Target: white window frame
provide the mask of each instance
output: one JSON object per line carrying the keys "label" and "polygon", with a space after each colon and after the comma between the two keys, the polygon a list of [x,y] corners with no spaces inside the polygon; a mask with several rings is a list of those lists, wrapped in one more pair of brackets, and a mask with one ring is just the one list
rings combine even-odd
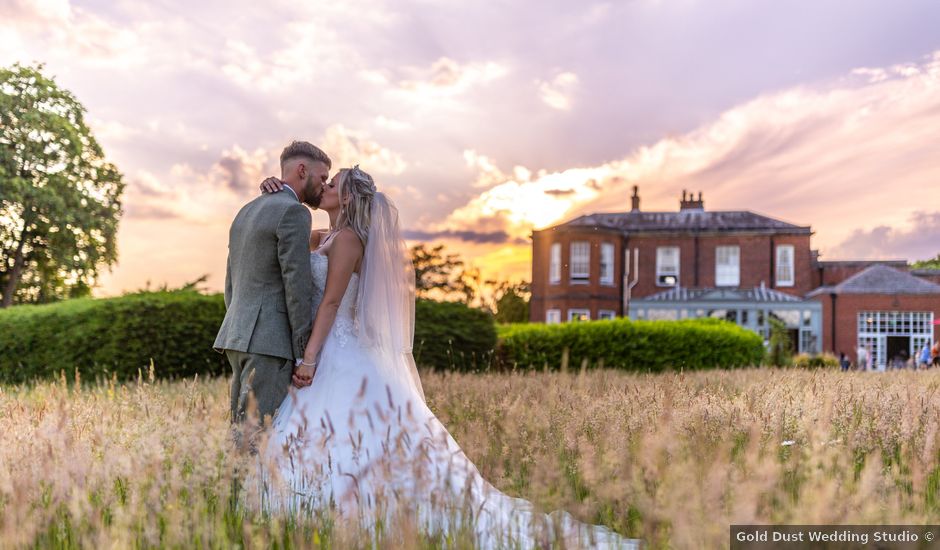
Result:
{"label": "white window frame", "polygon": [[561,310],[556,308],[546,309],[546,324],[557,324],[561,323]]}
{"label": "white window frame", "polygon": [[[656,286],[663,287],[674,287],[679,286],[679,277],[681,262],[681,254],[679,246],[664,246],[656,248]],[[674,251],[675,259],[674,270],[666,268],[672,266],[665,266],[665,256],[667,251]],[[662,282],[662,277],[668,277],[671,276],[675,278],[675,283],[671,284]]]}
{"label": "white window frame", "polygon": [[[740,252],[740,246],[736,245],[724,245],[715,247],[715,283],[717,287],[736,287],[740,286],[740,265],[741,261]],[[726,254],[726,260],[734,260],[733,265],[730,261],[724,262],[720,262],[723,254]]]}
{"label": "white window frame", "polygon": [[600,264],[600,283],[604,285],[614,286],[614,274],[615,252],[614,245],[611,243],[601,243]]}
{"label": "white window frame", "polygon": [[611,320],[616,318],[616,312],[613,310],[601,309],[598,313],[598,320]]}
{"label": "white window frame", "polygon": [[[793,287],[795,284],[795,245],[778,245],[776,248],[775,277],[776,281],[776,286],[781,287]],[[789,278],[781,276],[781,268],[789,268]],[[785,262],[780,258],[788,251],[789,253],[789,262]]]}
{"label": "white window frame", "polygon": [[857,313],[857,346],[870,348],[872,365],[877,370],[884,370],[889,359],[887,355],[887,337],[892,336],[902,336],[910,338],[910,346],[909,353],[913,355],[919,352],[920,348],[925,342],[932,346],[933,338],[934,311],[888,311],[861,311]]}
{"label": "white window frame", "polygon": [[560,284],[561,280],[561,243],[553,243],[550,248],[549,282],[551,284]]}
{"label": "white window frame", "polygon": [[570,256],[569,260],[570,280],[572,284],[588,284],[590,280],[590,259],[591,243],[587,241],[574,241],[570,243]]}
{"label": "white window frame", "polygon": [[591,321],[590,309],[578,308],[573,308],[568,310],[568,321],[570,322],[575,321],[575,317],[582,316],[587,317],[581,321]]}

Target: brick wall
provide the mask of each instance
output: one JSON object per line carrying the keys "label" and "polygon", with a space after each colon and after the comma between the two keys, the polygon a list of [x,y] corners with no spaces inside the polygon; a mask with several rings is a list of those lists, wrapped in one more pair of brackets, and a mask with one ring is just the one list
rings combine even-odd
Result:
{"label": "brick wall", "polygon": [[[533,322],[545,322],[547,309],[560,309],[563,321],[567,319],[568,310],[574,308],[586,308],[591,310],[591,319],[597,319],[601,310],[613,310],[617,316],[621,315],[623,266],[623,238],[619,232],[599,230],[587,228],[581,230],[557,231],[553,229],[533,232],[532,296],[529,319]],[[570,277],[570,244],[577,241],[589,242],[591,246],[588,284],[572,284]],[[613,285],[600,284],[601,243],[611,243],[614,247]],[[550,249],[553,243],[561,243],[561,278],[558,284],[549,284]]]}
{"label": "brick wall", "polygon": [[[670,288],[657,285],[656,270],[656,248],[663,246],[677,246],[680,250],[680,285],[687,288],[707,288],[716,286],[716,246],[738,246],[740,250],[740,287],[747,288],[757,287],[763,284],[768,287],[797,296],[802,296],[813,289],[812,269],[808,235],[703,235],[648,236],[630,236],[627,242],[627,247],[639,249],[640,261],[640,277],[632,297],[642,298]],[[774,271],[776,258],[774,248],[779,245],[794,245],[794,286],[777,286]]]}

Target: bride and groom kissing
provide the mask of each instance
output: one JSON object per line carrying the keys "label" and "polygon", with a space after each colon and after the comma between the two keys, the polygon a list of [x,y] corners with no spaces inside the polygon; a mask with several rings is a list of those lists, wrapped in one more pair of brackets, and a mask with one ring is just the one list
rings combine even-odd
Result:
{"label": "bride and groom kissing", "polygon": [[[281,177],[264,180],[261,194],[242,207],[231,224],[224,296],[227,312],[213,347],[224,353],[232,368],[231,411],[236,447],[259,459],[264,509],[293,513],[325,509],[370,531],[405,515],[433,534],[469,529],[477,546],[486,547],[520,544],[524,547],[562,541],[569,545],[633,546],[605,527],[582,525],[566,513],[539,514],[529,502],[503,494],[486,481],[427,405],[413,357],[415,276],[408,249],[400,234],[398,211],[369,174],[357,167],[341,169],[330,179],[331,160],[321,149],[307,142],[294,141],[280,155]],[[328,231],[312,231],[312,216],[307,207],[323,209],[331,220]]]}

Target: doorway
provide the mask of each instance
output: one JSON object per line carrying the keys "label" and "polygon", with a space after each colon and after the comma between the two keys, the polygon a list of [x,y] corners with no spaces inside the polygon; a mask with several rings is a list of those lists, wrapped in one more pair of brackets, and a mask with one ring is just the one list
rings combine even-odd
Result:
{"label": "doorway", "polygon": [[904,368],[910,356],[910,350],[911,338],[908,336],[888,336],[886,344],[887,358],[887,365],[891,368]]}
{"label": "doorway", "polygon": [[790,351],[793,355],[799,353],[800,345],[799,336],[800,336],[798,328],[788,328],[787,332],[790,344]]}

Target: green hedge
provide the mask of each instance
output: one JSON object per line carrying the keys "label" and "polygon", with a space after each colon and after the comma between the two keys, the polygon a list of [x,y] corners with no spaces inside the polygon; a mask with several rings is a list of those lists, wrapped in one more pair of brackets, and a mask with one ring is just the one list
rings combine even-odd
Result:
{"label": "green hedge", "polygon": [[833,355],[828,353],[814,355],[804,354],[799,354],[793,357],[792,362],[792,366],[799,368],[806,368],[810,369],[821,368],[829,368],[836,369],[840,367],[839,359]]}
{"label": "green hedge", "polygon": [[507,325],[499,329],[500,341],[497,353],[499,365],[505,368],[542,368],[557,369],[562,366],[564,353],[568,350],[568,368],[579,368],[585,359],[592,368],[598,366],[643,371],[662,371],[668,369],[690,369],[723,368],[759,365],[765,353],[761,337],[755,333],[728,322],[711,319],[672,321],[633,321],[626,319],[552,325],[536,324]]}
{"label": "green hedge", "polygon": [[76,368],[84,377],[109,376],[114,372],[121,380],[136,377],[140,368],[147,372],[152,358],[157,376],[170,378],[191,376],[195,374],[221,374],[228,371],[221,355],[210,349],[224,314],[224,303],[220,296],[206,296],[193,291],[139,293],[111,299],[80,299],[39,306],[19,306],[0,311],[0,383],[18,383],[37,378],[53,377],[63,370],[71,377]]}
{"label": "green hedge", "polygon": [[[205,295],[192,291],[138,293],[111,299],[80,299],[39,306],[17,306],[0,311],[0,383],[22,383],[33,379],[55,377],[63,370],[71,377],[76,369],[86,378],[115,373],[122,379],[135,378],[139,369],[148,370],[152,358],[157,376],[167,378],[189,377],[197,373],[208,375],[228,374],[231,370],[221,355],[211,348],[225,312],[222,295]],[[419,301],[416,307],[415,355],[420,365],[439,368],[473,368],[490,355],[496,340],[492,318],[487,314],[459,304]]]}
{"label": "green hedge", "polygon": [[414,353],[416,361],[419,365],[438,369],[479,370],[486,368],[490,365],[493,351],[497,341],[496,329],[492,315],[481,310],[470,308],[460,303],[418,300],[416,304],[416,320],[414,344]]}
{"label": "green hedge", "polygon": [[[210,348],[225,312],[221,295],[205,295],[190,291],[137,293],[112,299],[81,299],[40,306],[19,306],[0,311],[0,383],[18,383],[56,376],[63,370],[71,376],[76,368],[87,378],[115,373],[121,379],[133,378],[153,360],[157,376],[168,378],[228,374],[229,368],[221,356]],[[658,371],[670,368],[696,369],[760,364],[764,352],[760,336],[730,323],[714,320],[665,321],[660,322],[619,320],[556,325],[528,324],[500,326],[500,344],[491,314],[459,304],[417,301],[414,356],[420,366],[441,369],[475,370],[489,367],[496,347],[498,367],[559,368],[567,349],[569,365],[577,369],[586,358],[591,366]]]}

